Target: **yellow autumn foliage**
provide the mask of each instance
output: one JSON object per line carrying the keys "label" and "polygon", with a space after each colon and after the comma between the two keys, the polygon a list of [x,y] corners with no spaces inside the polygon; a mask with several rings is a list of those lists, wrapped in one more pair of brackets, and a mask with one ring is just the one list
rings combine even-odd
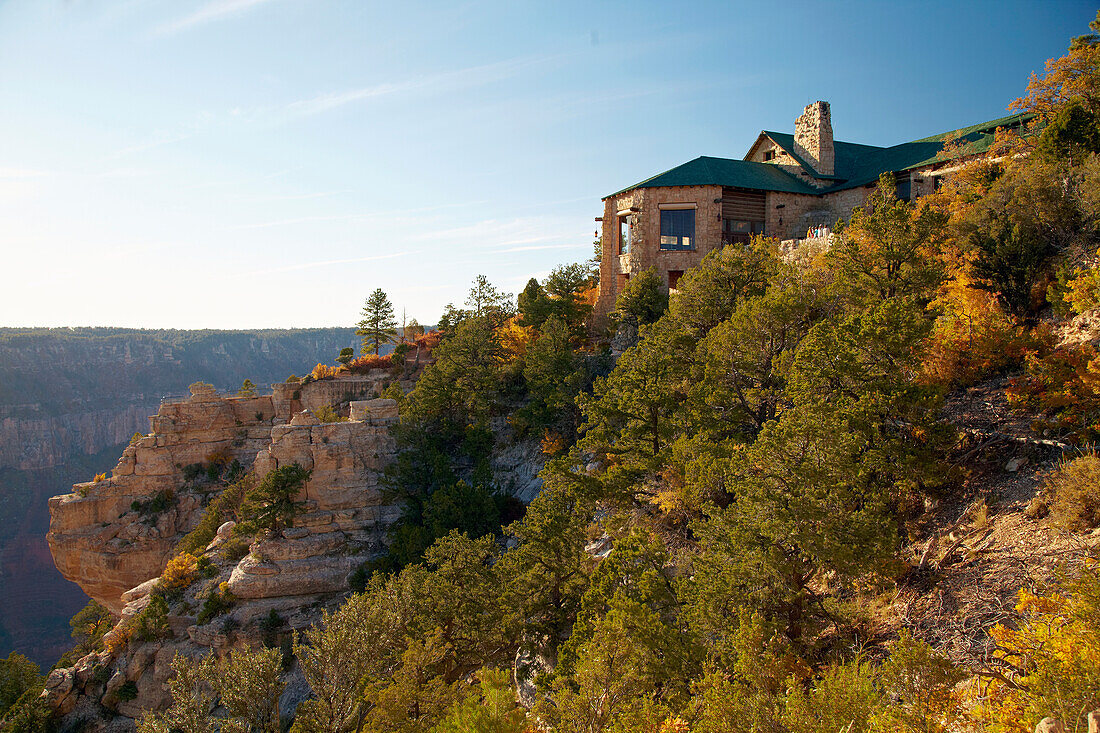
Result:
{"label": "yellow autumn foliage", "polygon": [[1017,630],[1000,624],[990,632],[998,647],[983,689],[972,691],[978,701],[971,715],[991,733],[1030,733],[1036,721],[1048,716],[1061,720],[1068,730],[1084,730],[1083,716],[1100,706],[1100,577],[1093,565],[1073,584],[1069,594],[1038,595],[1027,590],[1020,590],[1016,610],[1025,617]]}
{"label": "yellow autumn foliage", "polygon": [[189,553],[184,552],[174,557],[168,562],[158,584],[159,589],[166,592],[188,586],[191,581],[197,568],[198,559]]}
{"label": "yellow autumn foliage", "polygon": [[496,330],[496,334],[504,351],[514,357],[523,357],[528,347],[536,335],[536,328],[519,325],[516,317],[512,317]]}
{"label": "yellow autumn foliage", "polygon": [[968,385],[1021,359],[1027,342],[1024,329],[1003,311],[993,293],[976,287],[972,278],[964,271],[960,271],[944,283],[931,307],[939,312],[924,363],[925,379],[931,383]]}

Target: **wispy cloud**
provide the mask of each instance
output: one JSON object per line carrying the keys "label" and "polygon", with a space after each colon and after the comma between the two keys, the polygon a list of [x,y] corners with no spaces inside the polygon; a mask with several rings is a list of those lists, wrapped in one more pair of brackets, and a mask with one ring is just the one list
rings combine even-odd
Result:
{"label": "wispy cloud", "polygon": [[[339,91],[322,93],[315,96],[288,103],[282,111],[291,116],[307,116],[326,112],[359,101],[390,96],[421,89],[442,89],[453,91],[491,83],[512,77],[523,69],[556,61],[563,56],[544,55],[517,57],[496,62],[414,77],[396,82],[387,82]],[[243,110],[236,110],[236,114],[244,116],[251,114]]]}
{"label": "wispy cloud", "polygon": [[355,102],[367,99],[386,96],[424,86],[427,82],[422,79],[396,83],[386,83],[338,92],[320,94],[311,98],[294,101],[286,105],[285,112],[293,116],[309,116],[325,112]]}
{"label": "wispy cloud", "polygon": [[571,244],[560,244],[544,245],[520,246],[496,250],[499,254],[541,250],[574,249],[582,250],[583,249],[591,249],[591,245],[583,243],[575,243]]}
{"label": "wispy cloud", "polygon": [[295,271],[344,264],[348,264],[390,259],[412,255],[420,252],[404,251],[390,254],[354,258],[329,260],[300,263],[257,271],[252,274],[268,274]]}
{"label": "wispy cloud", "polygon": [[[486,201],[473,201],[471,202],[458,202],[422,207],[371,212],[365,212],[285,218],[274,220],[234,226],[229,230],[239,230],[260,229],[292,225],[342,221],[346,222],[359,221],[367,221],[376,222],[380,220],[387,220],[397,223],[403,222],[415,215],[424,214],[454,208],[468,208],[486,203]],[[422,237],[412,237],[416,239],[431,239],[434,235],[430,234]],[[308,193],[304,198],[309,198]]]}
{"label": "wispy cloud", "polygon": [[238,196],[229,196],[231,200],[242,202],[267,202],[290,201],[307,200],[325,198],[351,192],[351,189],[338,190],[296,194],[288,194],[282,195],[278,194],[266,195]]}
{"label": "wispy cloud", "polygon": [[103,161],[110,161],[136,153],[144,152],[149,150],[183,141],[195,136],[198,131],[176,131],[162,130],[154,133],[143,140],[115,151],[106,156]]}
{"label": "wispy cloud", "polygon": [[245,224],[236,226],[229,228],[232,230],[241,230],[260,229],[290,225],[314,223],[338,221],[351,221],[366,218],[363,214],[343,214],[342,215],[312,216],[289,218],[251,224]]}
{"label": "wispy cloud", "polygon": [[171,35],[204,24],[237,16],[273,0],[213,0],[192,13],[156,27],[153,31],[153,36]]}

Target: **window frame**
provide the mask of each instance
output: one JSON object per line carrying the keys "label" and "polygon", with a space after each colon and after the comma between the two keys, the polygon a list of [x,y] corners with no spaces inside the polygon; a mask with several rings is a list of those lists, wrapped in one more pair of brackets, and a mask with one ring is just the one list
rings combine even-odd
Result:
{"label": "window frame", "polygon": [[[696,247],[697,217],[697,206],[693,203],[688,204],[659,204],[659,226],[658,243],[659,251],[694,251]],[[674,219],[690,215],[690,229],[680,222],[680,226],[674,226]],[[677,241],[674,243],[665,241],[674,237]],[[666,228],[666,214],[669,220],[669,224]],[[683,244],[686,239],[687,245]]]}

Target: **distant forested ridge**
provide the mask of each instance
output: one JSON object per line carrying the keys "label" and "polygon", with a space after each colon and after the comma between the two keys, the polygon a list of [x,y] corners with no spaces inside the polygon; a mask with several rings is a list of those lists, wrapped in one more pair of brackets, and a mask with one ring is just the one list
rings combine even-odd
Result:
{"label": "distant forested ridge", "polygon": [[353,328],[230,331],[226,330],[150,330],[111,328],[0,328],[0,417],[41,417],[102,408],[116,408],[122,403],[147,403],[165,396],[186,394],[187,384],[200,379],[223,389],[236,388],[246,377],[261,385],[284,379],[293,371],[306,372],[332,352],[359,343]]}

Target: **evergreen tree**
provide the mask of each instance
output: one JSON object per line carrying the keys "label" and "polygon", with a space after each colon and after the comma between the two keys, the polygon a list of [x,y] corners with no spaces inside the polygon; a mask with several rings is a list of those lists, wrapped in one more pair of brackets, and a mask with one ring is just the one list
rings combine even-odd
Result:
{"label": "evergreen tree", "polygon": [[528,420],[533,427],[551,429],[571,443],[575,437],[580,415],[576,399],[589,381],[586,377],[583,358],[573,351],[571,334],[565,320],[552,315],[543,325],[538,338],[528,347],[523,364],[523,371],[530,397],[529,403],[519,411],[518,416]]}
{"label": "evergreen tree", "polygon": [[551,307],[545,291],[537,279],[531,278],[517,298],[520,324],[527,327],[540,328],[550,314]]}
{"label": "evergreen tree", "polygon": [[363,351],[373,350],[374,354],[379,355],[381,345],[394,342],[397,331],[397,324],[394,314],[394,309],[386,294],[382,289],[377,288],[366,300],[356,334],[363,338]]}
{"label": "evergreen tree", "polygon": [[245,495],[240,514],[247,518],[246,523],[260,529],[276,531],[286,526],[292,526],[293,517],[300,512],[305,503],[296,499],[312,473],[296,463],[269,471],[260,482]]}
{"label": "evergreen tree", "polygon": [[865,306],[886,298],[914,297],[929,301],[944,277],[937,255],[945,232],[946,217],[927,207],[917,212],[912,205],[897,198],[894,180],[891,174],[882,175],[868,205],[853,212],[850,223],[838,228],[839,237],[827,256],[843,293],[857,306]]}
{"label": "evergreen tree", "polygon": [[433,351],[436,358],[426,369],[406,399],[400,423],[394,428],[398,449],[397,458],[388,471],[386,479],[390,494],[404,505],[403,515],[392,529],[391,559],[399,565],[415,562],[435,538],[454,528],[479,536],[499,527],[499,500],[494,491],[489,460],[494,440],[487,422],[501,399],[501,351],[488,318],[472,318],[459,322],[454,335]]}
{"label": "evergreen tree", "polygon": [[40,689],[45,681],[39,671],[37,666],[23,655],[12,651],[6,659],[0,659],[0,719],[2,719],[8,710],[29,690],[36,687]]}
{"label": "evergreen tree", "polygon": [[512,302],[512,295],[502,292],[489,283],[485,275],[478,275],[472,285],[465,303],[469,309],[469,316],[475,318],[486,318],[494,329],[498,327],[515,314],[515,308]]}

